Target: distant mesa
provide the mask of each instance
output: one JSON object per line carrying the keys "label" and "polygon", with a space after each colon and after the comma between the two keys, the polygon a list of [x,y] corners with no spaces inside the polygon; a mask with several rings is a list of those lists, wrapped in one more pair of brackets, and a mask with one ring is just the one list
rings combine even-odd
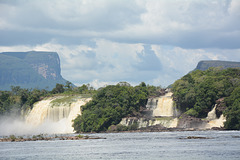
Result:
{"label": "distant mesa", "polygon": [[211,67],[222,67],[223,69],[230,68],[240,68],[240,62],[224,61],[212,60],[208,60],[210,61],[200,61],[197,66],[194,70],[200,70],[204,71]]}
{"label": "distant mesa", "polygon": [[10,90],[12,86],[19,86],[22,88],[31,88],[46,89],[50,90],[55,87],[56,83],[65,84],[66,80],[61,76],[60,60],[58,54],[54,52],[28,51],[30,52],[6,52],[0,53],[0,90]]}

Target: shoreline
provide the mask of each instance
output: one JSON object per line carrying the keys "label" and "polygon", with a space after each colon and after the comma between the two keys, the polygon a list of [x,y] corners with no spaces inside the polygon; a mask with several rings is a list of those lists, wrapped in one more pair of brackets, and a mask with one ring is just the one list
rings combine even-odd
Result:
{"label": "shoreline", "polygon": [[135,133],[140,132],[138,133],[143,132],[171,132],[192,131],[230,131],[232,130],[228,130],[224,128],[220,128],[214,127],[216,128],[207,129],[191,128],[163,128],[159,129],[158,127],[158,129],[154,128],[148,129],[150,128],[146,129],[147,128],[134,130],[124,131],[109,131],[93,132],[81,132],[76,134],[89,134],[106,133]]}
{"label": "shoreline", "polygon": [[64,135],[59,136],[55,135],[56,136],[49,136],[45,135],[45,136],[42,134],[38,135],[34,135],[30,137],[28,136],[29,137],[17,136],[17,137],[13,135],[2,137],[4,138],[0,138],[0,142],[17,142],[34,141],[46,141],[63,140],[79,140],[96,139],[105,139],[107,138],[99,137],[91,136],[85,135],[87,136],[82,135],[78,134],[80,135],[72,136],[62,136]]}
{"label": "shoreline", "polygon": [[70,134],[79,134],[74,136],[73,135],[69,136],[66,133],[65,135],[63,134],[59,135],[55,134],[54,136],[50,136],[47,134],[43,134],[28,136],[18,136],[12,135],[6,136],[2,136],[2,138],[0,138],[0,142],[16,142],[35,141],[46,141],[65,140],[78,140],[97,139],[107,139],[104,137],[93,136],[85,135],[80,135],[83,134],[89,134],[108,133],[135,133],[154,132],[176,132],[195,131],[232,131],[234,130],[229,130],[222,128],[203,129],[193,128],[164,128],[160,129],[142,129],[126,131],[111,131],[93,132],[89,132],[73,133]]}

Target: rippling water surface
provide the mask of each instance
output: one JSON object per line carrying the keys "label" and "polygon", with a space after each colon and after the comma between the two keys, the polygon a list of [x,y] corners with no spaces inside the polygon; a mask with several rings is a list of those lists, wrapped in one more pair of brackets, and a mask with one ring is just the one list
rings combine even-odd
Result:
{"label": "rippling water surface", "polygon": [[[40,141],[18,142],[0,142],[0,159],[35,159],[33,160],[42,159],[61,159],[65,160],[78,159],[102,159],[104,160],[109,159],[113,160],[116,159],[133,160],[145,159],[154,160],[152,159],[176,160],[180,159],[187,160],[229,160],[240,160],[240,131],[188,131],[184,132],[173,132],[131,133],[126,133],[92,134],[89,136],[96,136],[105,137],[106,139],[79,140],[73,141],[69,140],[63,141],[59,140],[51,141]],[[207,137],[211,139],[183,139],[189,136],[198,136]]]}

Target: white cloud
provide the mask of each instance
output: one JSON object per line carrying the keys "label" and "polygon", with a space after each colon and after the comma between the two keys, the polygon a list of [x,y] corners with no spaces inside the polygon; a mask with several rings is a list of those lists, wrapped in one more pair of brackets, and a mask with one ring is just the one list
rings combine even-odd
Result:
{"label": "white cloud", "polygon": [[104,87],[108,85],[114,85],[118,83],[114,82],[108,82],[104,81],[106,82],[102,81],[101,81],[97,79],[96,79],[92,81],[91,80],[90,84],[93,88],[97,89],[101,87]]}
{"label": "white cloud", "polygon": [[[76,43],[76,40],[82,41],[87,38],[92,39],[97,38],[126,43],[139,43],[156,44],[178,46],[184,48],[213,48],[217,47],[222,48],[237,48],[240,46],[235,42],[240,40],[240,24],[239,20],[240,16],[240,0],[214,0],[210,1],[204,0],[176,0],[172,1],[164,0],[154,1],[148,0],[138,1],[117,0],[111,1],[105,0],[91,1],[79,0],[65,1],[54,0],[48,1],[44,0],[42,1],[26,1],[19,3],[20,1],[13,3],[0,3],[1,14],[0,17],[0,23],[1,29],[5,35],[9,35],[9,40],[1,40],[5,43],[28,44],[30,43],[35,45],[40,41],[32,41],[22,40],[22,36],[31,39],[41,35],[42,42],[46,43],[54,37],[59,42],[65,40],[63,43]],[[8,26],[12,26],[7,29]]]}
{"label": "white cloud", "polygon": [[88,83],[92,82],[96,86],[100,86],[106,83],[113,83],[121,81],[127,81],[133,84],[137,84],[142,81],[152,84],[166,86],[171,83],[176,79],[194,69],[198,61],[208,59],[231,60],[240,61],[240,48],[239,44],[240,38],[240,1],[238,0],[164,0],[111,0],[70,0],[72,1],[63,0],[17,1],[0,1],[0,52],[9,51],[27,51],[31,50],[46,51],[53,51],[58,52],[61,60],[62,71],[63,77],[77,84]]}
{"label": "white cloud", "polygon": [[65,0],[53,0],[49,1],[45,0],[37,1],[28,1],[18,3],[0,4],[1,12],[5,15],[1,17],[6,19],[11,23],[22,29],[26,28],[35,30],[42,29],[66,30],[68,31],[73,30],[74,32],[83,31],[106,31],[120,29],[129,24],[133,23],[140,23],[140,14],[144,9],[133,1],[130,2],[126,0],[113,0],[115,1],[101,0],[96,1],[90,0],[87,1],[83,0],[73,0],[69,1]]}
{"label": "white cloud", "polygon": [[61,60],[62,73],[63,77],[77,85],[89,83],[96,88],[104,86],[106,84],[115,84],[121,81],[126,81],[134,85],[138,84],[143,81],[149,84],[165,86],[165,87],[195,68],[198,62],[202,60],[227,60],[240,61],[240,49],[229,49],[225,50],[215,49],[184,49],[179,47],[158,45],[153,45],[147,46],[143,44],[132,44],[111,42],[103,39],[97,39],[94,47],[86,45],[64,45],[58,44],[53,41],[45,44],[33,46],[26,46],[0,47],[0,52],[9,51],[27,51],[31,50],[42,51],[53,51],[58,52]]}
{"label": "white cloud", "polygon": [[155,45],[152,46],[152,47],[156,54],[163,64],[163,66],[169,70],[174,70],[181,73],[181,75],[186,73],[195,68],[197,63],[201,60],[222,60],[226,59],[224,55],[218,54],[216,50],[216,52],[211,52],[205,49],[185,49],[178,47],[170,47]]}

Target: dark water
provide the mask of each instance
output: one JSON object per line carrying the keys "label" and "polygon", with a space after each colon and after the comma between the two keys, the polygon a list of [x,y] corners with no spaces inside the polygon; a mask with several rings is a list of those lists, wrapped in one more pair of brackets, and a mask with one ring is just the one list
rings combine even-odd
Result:
{"label": "dark water", "polygon": [[[28,160],[49,159],[62,159],[66,160],[77,159],[81,160],[88,159],[102,159],[104,160],[109,159],[113,160],[117,159],[126,160],[137,160],[141,159],[156,160],[162,159],[167,160],[176,160],[180,159],[185,160],[240,160],[240,131],[188,131],[184,132],[165,132],[143,133],[122,133],[100,134],[95,134],[90,136],[98,136],[107,138],[108,139],[88,140],[64,141],[59,140],[51,141],[12,142],[0,142],[0,160],[11,159],[24,159]],[[209,139],[180,139],[188,136],[201,136],[211,138]]]}

